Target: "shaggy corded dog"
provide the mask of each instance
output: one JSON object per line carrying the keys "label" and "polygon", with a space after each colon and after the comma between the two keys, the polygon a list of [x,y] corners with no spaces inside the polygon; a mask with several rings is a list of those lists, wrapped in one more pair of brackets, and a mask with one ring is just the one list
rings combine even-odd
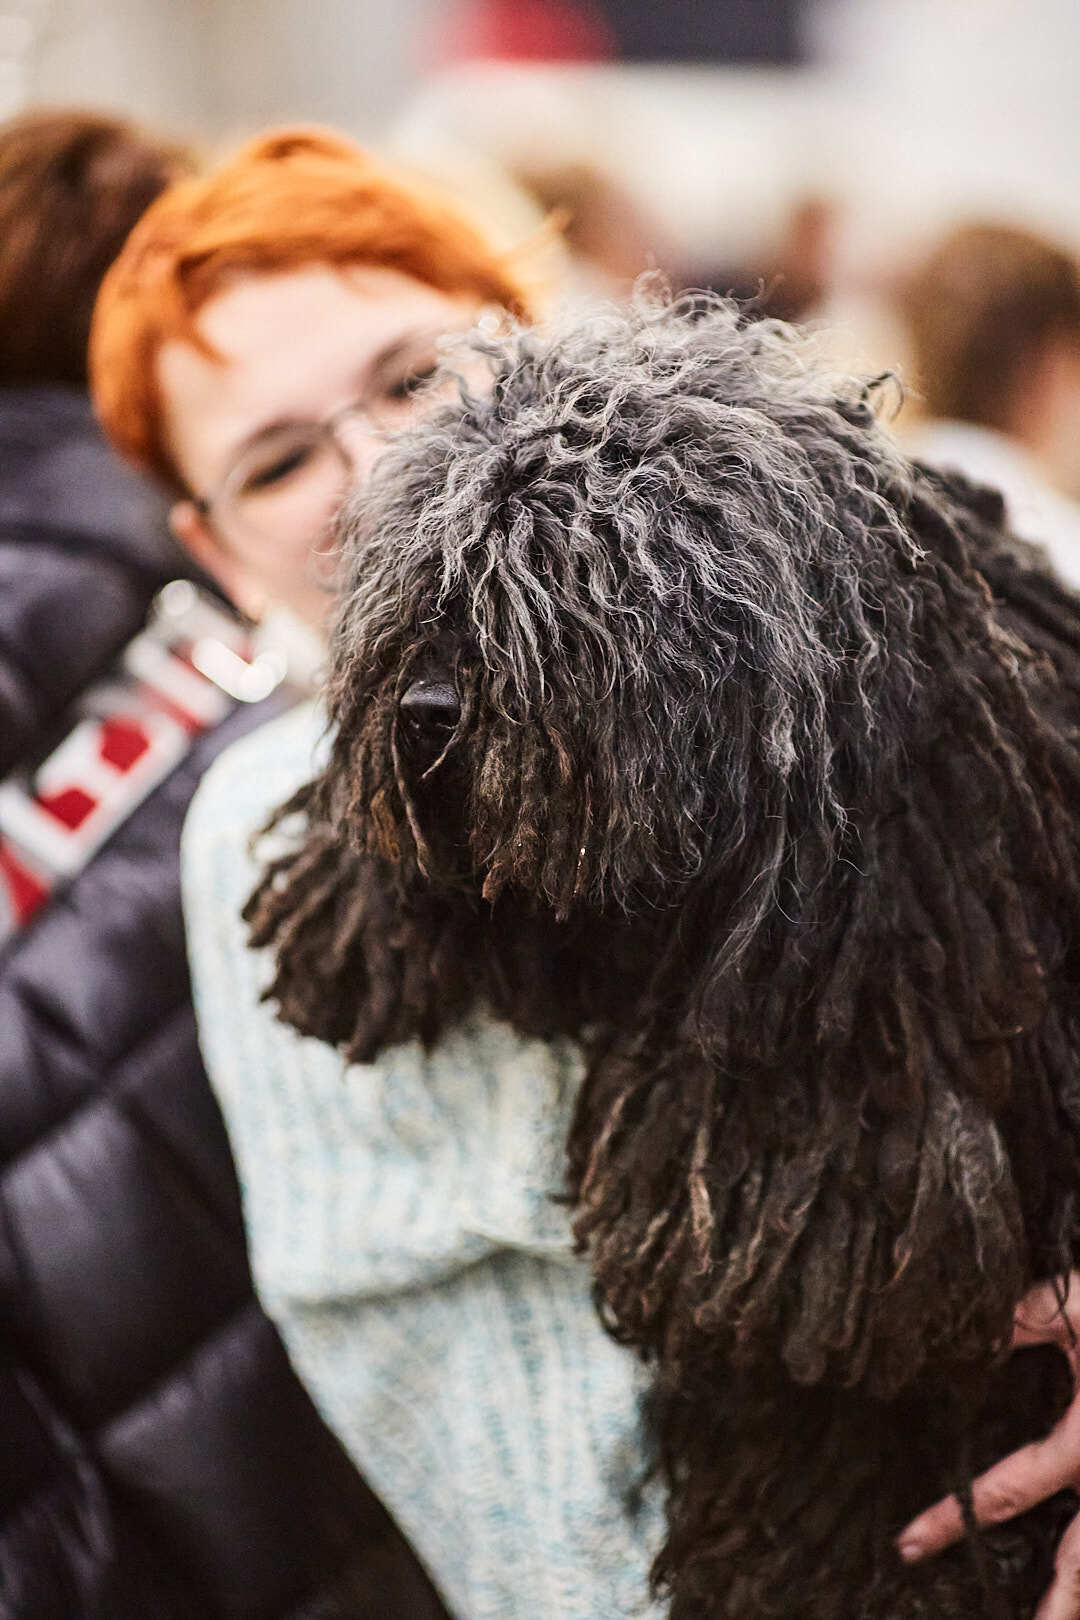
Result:
{"label": "shaggy corded dog", "polygon": [[676,1616],[869,1620],[1030,1615],[1048,1579],[1067,1497],[923,1566],[902,1567],[892,1540],[913,1512],[1053,1421],[1068,1395],[1067,1371],[1051,1351],[1002,1360],[1015,1303],[1032,1279],[1066,1270],[1077,1256],[1080,1112],[1080,752],[1076,609],[1002,534],[996,498],[910,465],[877,426],[866,388],[828,376],[789,329],[742,322],[735,308],[642,306],[554,332],[528,332],[488,348],[491,392],[442,409],[388,455],[348,525],[348,594],[335,639],[331,700],[337,735],[327,770],[286,808],[303,812],[304,837],[270,867],[248,910],[255,943],[277,947],[276,999],[286,1020],[362,1059],[415,1034],[428,1043],[478,1001],[527,1032],[575,1034],[589,1060],[569,1144],[569,1193],[606,1325],[655,1367],[657,1453],[669,1486],[669,1533],[655,1572]]}

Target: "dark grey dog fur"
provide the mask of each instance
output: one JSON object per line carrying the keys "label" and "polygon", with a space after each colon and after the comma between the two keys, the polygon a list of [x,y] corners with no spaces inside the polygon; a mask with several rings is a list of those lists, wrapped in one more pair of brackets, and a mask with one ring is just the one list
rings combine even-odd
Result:
{"label": "dark grey dog fur", "polygon": [[820,366],[808,340],[727,306],[647,301],[486,346],[492,386],[447,407],[392,449],[346,523],[347,596],[334,643],[331,703],[337,734],[327,771],[296,799],[307,833],[270,871],[248,908],[256,942],[276,945],[282,1016],[362,1057],[413,1034],[430,1041],[478,1001],[525,1030],[578,1036],[589,1065],[568,1147],[567,1189],[605,1323],[655,1368],[655,1435],[669,1490],[669,1536],[655,1570],[675,1616],[887,1620],[1030,1614],[1047,1580],[1067,1498],[910,1571],[892,1545],[909,1515],[1054,1419],[1069,1389],[1054,1352],[1005,1357],[1014,1303],[1034,1277],[1065,1271],[1076,1257],[1080,1106],[1077,620],[1074,601],[1003,533],[997,498],[906,462],[876,421],[869,389]]}

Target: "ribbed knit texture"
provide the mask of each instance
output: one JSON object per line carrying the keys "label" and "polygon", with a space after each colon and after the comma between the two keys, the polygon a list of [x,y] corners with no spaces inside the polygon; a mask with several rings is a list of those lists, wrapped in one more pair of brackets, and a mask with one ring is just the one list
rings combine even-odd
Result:
{"label": "ribbed knit texture", "polygon": [[308,705],[230,748],[204,779],[187,822],[183,861],[186,910],[201,1041],[237,1155],[258,1289],[323,1413],[409,1537],[458,1620],[603,1620],[659,1613],[647,1600],[647,1570],[662,1533],[659,1485],[643,1486],[645,1449],[639,1401],[647,1379],[635,1359],[604,1335],[591,1302],[587,1266],[572,1254],[566,1209],[552,1200],[562,1183],[563,1144],[582,1061],[572,1044],[531,1041],[480,1015],[428,1056],[414,1043],[388,1051],[375,1064],[346,1066],[329,1047],[286,1030],[258,998],[269,964],[246,948],[239,911],[256,878],[247,839],[311,772],[322,734],[318,712]]}

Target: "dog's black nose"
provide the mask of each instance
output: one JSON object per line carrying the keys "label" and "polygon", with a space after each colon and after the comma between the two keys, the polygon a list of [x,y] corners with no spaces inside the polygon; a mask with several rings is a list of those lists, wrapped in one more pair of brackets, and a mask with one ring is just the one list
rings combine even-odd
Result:
{"label": "dog's black nose", "polygon": [[419,679],[409,686],[400,699],[400,708],[404,716],[419,727],[429,731],[452,732],[460,717],[460,701],[454,686],[444,681],[433,679]]}

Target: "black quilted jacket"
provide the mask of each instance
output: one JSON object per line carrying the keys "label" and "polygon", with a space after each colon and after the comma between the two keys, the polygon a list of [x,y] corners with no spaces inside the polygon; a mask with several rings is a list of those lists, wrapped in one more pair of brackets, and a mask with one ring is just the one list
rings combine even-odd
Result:
{"label": "black quilted jacket", "polygon": [[[238,709],[142,804],[80,876],[0,953],[0,1620],[422,1620],[443,1613],[410,1550],[317,1416],[252,1294],[235,1179],[222,1126],[198,1056],[184,957],[178,885],[178,843],[182,818],[201,771],[225,744],[260,717]],[[157,502],[110,461],[81,395],[45,391],[0,394],[0,779],[32,741],[60,725],[65,707],[140,628],[154,590],[184,569],[166,536]]]}

